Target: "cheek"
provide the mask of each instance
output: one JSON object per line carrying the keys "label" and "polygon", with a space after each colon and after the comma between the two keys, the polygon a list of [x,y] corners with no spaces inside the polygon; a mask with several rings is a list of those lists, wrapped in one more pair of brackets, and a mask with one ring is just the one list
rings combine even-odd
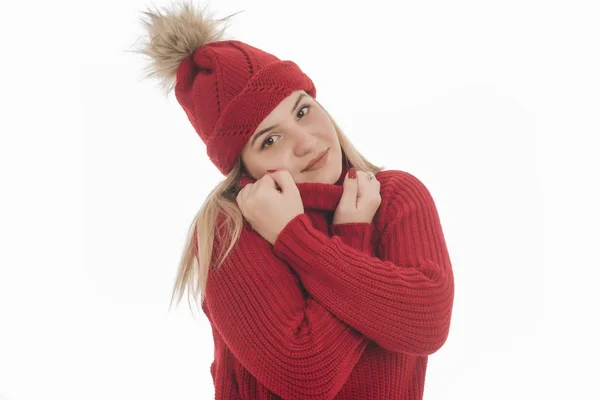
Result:
{"label": "cheek", "polygon": [[293,152],[283,150],[282,146],[276,146],[270,149],[266,149],[263,153],[256,155],[253,159],[253,169],[256,174],[260,176],[265,173],[269,169],[288,169],[294,166],[293,157]]}
{"label": "cheek", "polygon": [[329,140],[330,138],[331,143],[337,143],[338,141],[337,135],[333,124],[330,120],[327,115],[323,113],[319,113],[319,115],[315,117],[315,123],[318,127],[321,132],[326,133]]}
{"label": "cheek", "polygon": [[247,156],[244,161],[246,169],[253,177],[257,178],[263,175],[265,171],[271,167],[267,158],[260,154],[254,154],[251,156]]}

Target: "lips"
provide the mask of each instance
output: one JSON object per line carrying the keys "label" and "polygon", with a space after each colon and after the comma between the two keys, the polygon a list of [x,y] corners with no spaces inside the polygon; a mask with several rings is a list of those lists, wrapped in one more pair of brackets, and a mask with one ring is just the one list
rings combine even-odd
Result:
{"label": "lips", "polygon": [[325,150],[308,164],[302,172],[304,172],[311,168],[314,165],[323,159],[323,158],[327,153],[328,149]]}

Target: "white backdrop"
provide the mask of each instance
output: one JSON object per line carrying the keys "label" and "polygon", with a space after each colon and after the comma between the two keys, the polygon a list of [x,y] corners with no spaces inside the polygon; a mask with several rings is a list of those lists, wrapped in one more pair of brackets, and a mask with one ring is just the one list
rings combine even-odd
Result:
{"label": "white backdrop", "polygon": [[[436,202],[454,269],[456,293],[450,336],[444,346],[429,358],[424,399],[598,399],[598,345],[599,217],[597,137],[600,133],[600,14],[593,1],[445,1],[344,3],[335,1],[213,1],[210,9],[220,17],[244,10],[230,20],[227,35],[297,63],[316,83],[318,100],[327,107],[360,151],[376,164],[413,173],[427,186]],[[81,399],[211,399],[214,395],[209,367],[213,359],[213,342],[209,323],[202,311],[192,313],[184,300],[176,310],[167,311],[173,282],[187,228],[209,191],[222,179],[174,96],[164,97],[155,80],[144,80],[142,70],[150,61],[131,51],[143,31],[139,13],[151,4],[162,8],[170,1],[112,1],[96,2],[15,2],[3,8],[0,38],[3,53],[0,131],[0,165],[2,169],[0,279],[0,400]]]}

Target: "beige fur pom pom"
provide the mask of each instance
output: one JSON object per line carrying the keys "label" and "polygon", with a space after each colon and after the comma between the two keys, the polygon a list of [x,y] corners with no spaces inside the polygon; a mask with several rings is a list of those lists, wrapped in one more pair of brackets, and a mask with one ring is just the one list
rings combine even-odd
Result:
{"label": "beige fur pom pom", "polygon": [[147,78],[158,77],[161,81],[160,85],[167,95],[174,89],[177,70],[182,61],[189,56],[198,48],[208,43],[221,40],[225,28],[217,31],[217,24],[236,14],[215,21],[209,18],[206,10],[197,10],[192,3],[174,3],[172,8],[166,7],[162,12],[158,10],[153,11],[149,9],[143,12],[149,19],[140,19],[147,31],[149,40],[142,45],[141,49],[134,51],[150,57],[153,61],[145,68]]}

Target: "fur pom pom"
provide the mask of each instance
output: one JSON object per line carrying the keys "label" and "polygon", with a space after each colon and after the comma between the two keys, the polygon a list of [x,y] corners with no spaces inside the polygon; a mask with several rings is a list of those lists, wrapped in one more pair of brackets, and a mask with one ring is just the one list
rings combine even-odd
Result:
{"label": "fur pom pom", "polygon": [[175,3],[172,8],[165,7],[162,12],[156,8],[154,12],[149,9],[143,12],[148,18],[140,20],[146,28],[149,40],[142,45],[141,49],[134,51],[150,57],[153,62],[145,68],[147,78],[158,77],[161,81],[160,86],[165,90],[166,96],[174,89],[177,70],[182,61],[189,56],[198,48],[208,43],[221,40],[225,28],[217,30],[218,24],[236,14],[217,20],[212,20],[208,15],[206,10],[198,10],[190,3]]}

